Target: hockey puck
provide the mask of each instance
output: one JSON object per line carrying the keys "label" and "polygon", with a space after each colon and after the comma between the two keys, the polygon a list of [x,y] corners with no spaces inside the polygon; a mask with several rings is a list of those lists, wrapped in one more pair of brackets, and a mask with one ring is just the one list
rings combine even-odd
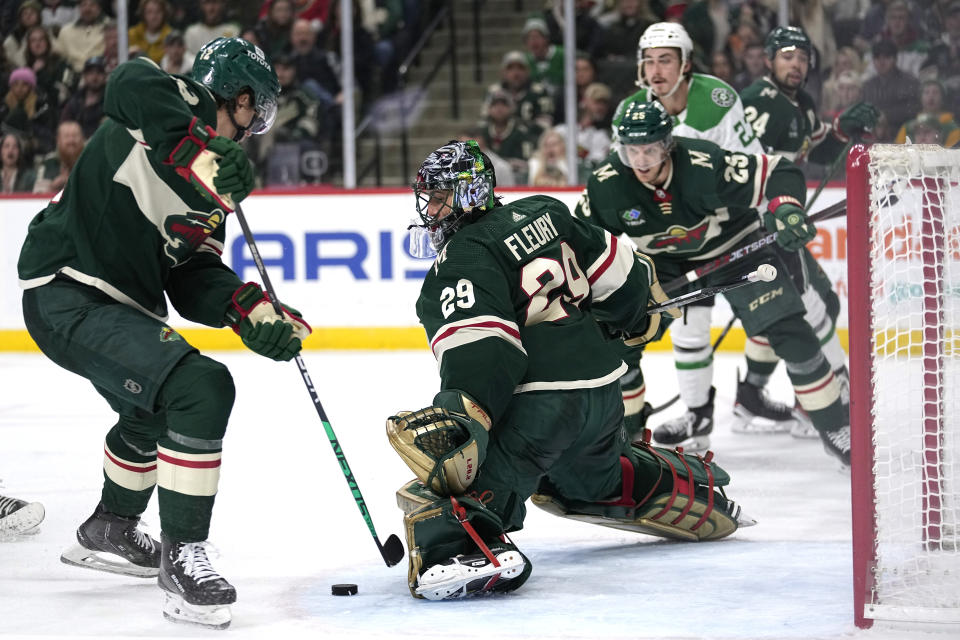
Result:
{"label": "hockey puck", "polygon": [[358,586],[355,584],[334,584],[331,588],[332,594],[337,596],[356,595],[358,592]]}

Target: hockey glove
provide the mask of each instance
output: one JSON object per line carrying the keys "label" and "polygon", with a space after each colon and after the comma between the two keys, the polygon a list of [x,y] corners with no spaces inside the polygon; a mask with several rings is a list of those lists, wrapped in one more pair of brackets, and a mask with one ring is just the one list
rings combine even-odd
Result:
{"label": "hockey glove", "polygon": [[[627,337],[624,341],[627,346],[638,346],[658,338],[662,335],[661,326],[661,315],[665,314],[673,318],[679,318],[681,313],[677,308],[662,312],[649,314],[647,326],[644,330],[633,333]],[[648,307],[665,302],[669,299],[663,290],[657,277],[655,265],[652,259],[646,255],[639,252],[634,252],[641,269],[647,274],[649,288]]]}
{"label": "hockey glove", "polygon": [[277,314],[270,300],[256,283],[248,282],[240,287],[232,296],[232,302],[225,315],[225,324],[233,328],[247,347],[256,353],[278,361],[289,361],[301,350],[302,342],[312,331],[311,327],[304,321],[297,310],[282,304],[283,316]]}
{"label": "hockey glove", "polygon": [[833,128],[837,138],[846,143],[853,137],[861,137],[866,133],[872,132],[879,118],[879,111],[873,104],[861,102],[847,108],[834,119]]}
{"label": "hockey glove", "polygon": [[777,233],[777,242],[785,249],[789,251],[796,251],[803,247],[816,236],[816,229],[812,222],[808,222],[799,201],[789,196],[780,196],[772,200],[768,207],[768,212],[764,213],[764,224],[768,231]]}
{"label": "hockey glove", "polygon": [[492,422],[487,413],[466,394],[457,390],[443,390],[434,397],[434,405],[414,412],[403,411],[387,419],[386,430],[390,444],[421,481],[440,495],[461,495],[474,480],[485,457]]}
{"label": "hockey glove", "polygon": [[236,204],[248,196],[254,185],[253,171],[244,151],[237,143],[223,136],[219,136],[214,129],[201,123],[195,116],[189,127],[188,134],[181,140],[168,157],[166,164],[172,164],[179,175],[190,182],[206,199],[229,211],[234,211]]}

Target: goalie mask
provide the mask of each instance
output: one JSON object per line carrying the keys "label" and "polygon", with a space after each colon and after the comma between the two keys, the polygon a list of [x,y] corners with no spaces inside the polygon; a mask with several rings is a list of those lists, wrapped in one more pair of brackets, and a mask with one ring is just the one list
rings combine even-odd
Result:
{"label": "goalie mask", "polygon": [[670,116],[659,101],[646,102],[635,100],[628,104],[615,133],[618,156],[625,166],[642,171],[646,171],[664,162],[674,146],[672,131],[673,124]]}
{"label": "goalie mask", "polygon": [[410,253],[416,257],[432,257],[445,245],[461,226],[473,221],[496,204],[494,193],[496,179],[492,163],[473,139],[465,142],[452,141],[429,154],[418,170],[416,181],[412,185],[416,199],[416,208],[421,223],[410,226]]}
{"label": "goalie mask", "polygon": [[652,94],[657,95],[645,76],[644,63],[644,52],[649,49],[658,48],[674,48],[678,50],[680,58],[680,71],[677,81],[667,93],[657,97],[666,98],[674,94],[684,79],[690,75],[692,71],[684,71],[692,56],[693,48],[692,40],[682,25],[669,22],[654,23],[646,29],[639,40],[637,53],[638,71],[637,85],[648,89]]}

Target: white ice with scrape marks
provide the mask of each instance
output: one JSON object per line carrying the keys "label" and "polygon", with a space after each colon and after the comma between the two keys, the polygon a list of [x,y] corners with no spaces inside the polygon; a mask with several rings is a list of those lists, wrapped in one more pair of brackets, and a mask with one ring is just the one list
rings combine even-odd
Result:
{"label": "white ice with scrape marks", "polygon": [[[716,358],[717,420],[713,449],[734,480],[728,494],[760,523],[718,543],[685,544],[559,519],[530,506],[525,529],[511,537],[535,563],[532,578],[514,594],[451,602],[416,601],[406,589],[406,566],[385,567],[349,491],[295,365],[235,352],[210,355],[230,366],[238,391],[225,446],[211,539],[221,552],[211,563],[239,590],[232,625],[220,638],[538,638],[883,639],[950,637],[915,631],[856,630],[852,622],[849,483],[816,441],[792,439],[789,435],[748,436],[729,432],[738,358],[724,354]],[[110,575],[63,565],[58,557],[100,498],[103,435],[115,421],[107,405],[86,382],[37,355],[0,354],[3,393],[0,397],[0,493],[43,502],[48,514],[38,534],[0,545],[0,638],[213,638],[216,632],[170,623],[161,616],[162,595],[154,581]],[[384,432],[385,418],[401,409],[416,409],[428,404],[439,384],[432,356],[423,352],[307,352],[304,358],[382,539],[403,530],[393,491],[413,475],[389,447]],[[671,356],[654,353],[644,357],[649,399],[656,405],[672,396],[676,386]],[[789,400],[789,388],[781,366],[771,387],[775,398]],[[358,583],[358,596],[331,596],[332,583]],[[160,535],[155,498],[145,516],[156,536]],[[683,410],[676,406],[652,419],[653,426]]]}

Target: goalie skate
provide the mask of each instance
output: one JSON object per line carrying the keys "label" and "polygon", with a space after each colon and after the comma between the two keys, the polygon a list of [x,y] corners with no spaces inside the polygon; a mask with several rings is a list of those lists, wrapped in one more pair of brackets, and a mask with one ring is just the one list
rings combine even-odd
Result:
{"label": "goalie skate", "polygon": [[431,566],[419,576],[416,594],[430,600],[456,599],[491,591],[495,585],[520,576],[525,567],[525,561],[519,551],[494,547],[491,551],[499,565],[495,564],[484,554],[458,555],[445,562]]}
{"label": "goalie skate", "polygon": [[36,502],[29,503],[15,498],[0,496],[0,538],[22,534],[31,534],[39,532],[37,528],[44,518],[45,514],[43,506]]}
{"label": "goalie skate", "polygon": [[139,518],[120,516],[106,511],[101,503],[95,511],[78,529],[76,533],[78,544],[69,548],[62,553],[61,560],[65,564],[118,574],[144,578],[152,578],[158,576],[160,561],[160,544],[138,528]]}

